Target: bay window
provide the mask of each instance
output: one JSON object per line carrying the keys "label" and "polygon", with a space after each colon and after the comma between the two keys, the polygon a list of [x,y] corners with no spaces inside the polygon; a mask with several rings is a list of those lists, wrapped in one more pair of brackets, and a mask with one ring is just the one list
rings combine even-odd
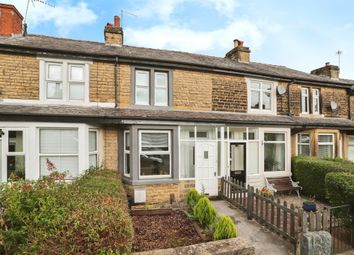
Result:
{"label": "bay window", "polygon": [[144,69],[134,68],[134,84],[133,89],[134,93],[134,104],[144,106],[169,106],[171,103],[171,86],[170,81],[171,71],[162,70],[158,69],[150,68]]}
{"label": "bay window", "polygon": [[67,172],[67,178],[73,178],[78,176],[78,161],[79,157],[78,138],[78,128],[65,128],[61,129],[41,128],[39,131],[39,149],[40,171],[41,176],[49,175],[52,171]]}
{"label": "bay window", "polygon": [[354,136],[348,136],[348,159],[354,162]]}
{"label": "bay window", "polygon": [[9,130],[8,133],[8,137],[7,160],[7,179],[15,177],[25,178],[25,162],[24,139],[24,132],[21,130]]}
{"label": "bay window", "polygon": [[76,102],[88,102],[88,64],[84,62],[77,61],[59,60],[41,60],[40,71],[42,84],[40,94],[42,101],[50,102],[51,101],[58,102],[58,101],[71,103]]}
{"label": "bay window", "polygon": [[143,130],[145,131],[139,131],[139,161],[140,177],[162,177],[171,176],[171,131]]}
{"label": "bay window", "polygon": [[265,81],[251,80],[249,83],[249,110],[252,111],[268,112],[275,113],[276,109],[275,110],[276,106],[276,100],[274,87],[274,83]]}
{"label": "bay window", "polygon": [[131,151],[130,144],[130,132],[128,131],[124,131],[124,160],[123,158],[124,164],[124,175],[126,176],[130,176],[130,149]]}
{"label": "bay window", "polygon": [[321,157],[328,157],[333,158],[335,153],[334,144],[334,134],[318,134],[318,156]]}
{"label": "bay window", "polygon": [[309,112],[309,89],[307,88],[301,88],[301,109],[302,113],[308,114]]}
{"label": "bay window", "polygon": [[97,140],[98,132],[97,130],[90,130],[89,133],[89,166],[90,168],[93,167],[95,168],[99,166],[98,159],[98,144]]}
{"label": "bay window", "polygon": [[297,134],[297,155],[311,156],[310,149],[310,135],[305,133],[299,133],[301,134]]}
{"label": "bay window", "polygon": [[286,146],[285,133],[264,133],[264,171],[268,172],[273,171],[285,171],[285,160]]}

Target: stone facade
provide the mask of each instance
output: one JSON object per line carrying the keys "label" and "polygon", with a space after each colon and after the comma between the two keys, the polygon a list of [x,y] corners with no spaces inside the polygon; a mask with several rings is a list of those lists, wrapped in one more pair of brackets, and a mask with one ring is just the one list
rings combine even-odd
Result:
{"label": "stone facade", "polygon": [[23,55],[8,54],[4,54],[0,53],[0,98],[5,99],[14,99],[35,100],[39,100],[39,62],[35,56]]}
{"label": "stone facade", "polygon": [[104,160],[103,160],[105,168],[113,170],[118,170],[118,132],[116,128],[110,127],[108,127],[103,129],[104,133]]}
{"label": "stone facade", "polygon": [[247,100],[247,84],[245,78],[240,76],[229,76],[215,75],[215,78],[212,78],[212,95],[213,111],[239,112],[247,112],[248,105]]}
{"label": "stone facade", "polygon": [[131,103],[131,66],[129,65],[124,64],[120,64],[119,67],[119,71],[118,100],[119,107],[125,108],[130,107]]}
{"label": "stone facade", "polygon": [[90,87],[89,92],[91,102],[95,102],[114,103],[115,101],[114,73],[114,69],[115,67],[113,63],[100,62],[96,61],[89,66],[90,79],[89,86]]}
{"label": "stone facade", "polygon": [[194,71],[178,70],[174,70],[173,75],[173,106],[175,109],[194,110],[212,110],[212,78],[213,74]]}

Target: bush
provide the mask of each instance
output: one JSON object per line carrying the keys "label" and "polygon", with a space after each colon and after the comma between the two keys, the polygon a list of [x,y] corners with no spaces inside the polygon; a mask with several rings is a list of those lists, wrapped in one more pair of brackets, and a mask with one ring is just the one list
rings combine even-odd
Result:
{"label": "bush", "polygon": [[214,227],[213,238],[213,240],[217,240],[226,239],[237,237],[237,231],[236,226],[232,220],[229,216],[224,216],[224,215],[220,217],[220,218],[216,223]]}
{"label": "bush", "polygon": [[348,173],[329,173],[328,175],[327,173],[325,180],[325,184],[327,191],[328,197],[332,205],[337,205],[350,204],[354,207],[354,174]]}
{"label": "bush", "polygon": [[292,158],[292,168],[293,176],[294,180],[299,181],[301,186],[303,187],[302,193],[309,196],[314,196],[320,200],[326,200],[326,196],[325,177],[327,173],[334,172],[350,172],[354,173],[354,163],[350,162],[346,160],[338,159],[323,159],[312,157],[297,156]]}
{"label": "bush", "polygon": [[188,208],[190,212],[193,212],[194,207],[202,196],[203,195],[200,195],[196,189],[193,188],[189,190],[187,194],[187,202]]}
{"label": "bush", "polygon": [[57,181],[51,176],[35,182],[23,181],[3,184],[1,206],[4,210],[1,219],[0,235],[2,247],[9,254],[93,254],[109,252],[130,252],[132,244],[133,232],[131,219],[128,213],[126,197],[124,190],[116,172],[105,170],[88,171],[84,176],[70,184],[63,181]]}
{"label": "bush", "polygon": [[195,206],[193,211],[194,215],[202,226],[205,227],[214,223],[217,214],[216,211],[211,204],[211,203],[207,197],[202,197],[197,203]]}

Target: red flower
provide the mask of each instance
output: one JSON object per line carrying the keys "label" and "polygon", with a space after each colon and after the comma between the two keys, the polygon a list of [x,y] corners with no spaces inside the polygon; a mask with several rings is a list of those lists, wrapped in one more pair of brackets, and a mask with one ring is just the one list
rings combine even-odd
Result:
{"label": "red flower", "polygon": [[31,189],[31,185],[27,184],[24,189],[27,191]]}

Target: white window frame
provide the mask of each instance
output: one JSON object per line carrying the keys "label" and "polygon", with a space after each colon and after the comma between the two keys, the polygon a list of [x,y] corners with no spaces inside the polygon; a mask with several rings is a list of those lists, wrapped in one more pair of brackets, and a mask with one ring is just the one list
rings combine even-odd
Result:
{"label": "white window frame", "polygon": [[[169,72],[164,71],[160,71],[156,70],[158,71],[154,71],[154,105],[157,106],[163,106],[167,107],[169,104]],[[166,94],[166,102],[164,103],[157,103],[157,90],[159,90],[160,89],[164,89]],[[165,76],[166,80],[166,86],[164,87],[158,87],[156,81],[156,74],[162,74]]]}
{"label": "white window frame", "polygon": [[[296,155],[303,155],[302,153],[299,149],[299,147],[304,146],[304,145],[309,147],[309,155],[307,156],[311,156],[311,143],[310,134],[308,133],[298,133],[296,136]],[[309,137],[309,141],[310,142],[306,143],[301,142],[301,136],[303,135],[308,135]]]}
{"label": "white window frame", "polygon": [[[40,102],[48,104],[69,104],[80,105],[89,103],[89,65],[93,63],[89,61],[84,61],[65,59],[41,58],[37,58],[40,62]],[[62,95],[62,99],[53,99],[47,98],[47,80],[48,66],[51,64],[57,64],[62,65],[62,75],[61,79],[63,90]],[[83,100],[70,100],[70,84],[82,84],[84,87],[84,93]],[[84,74],[84,81],[70,81],[70,68],[72,66],[82,66]]]}
{"label": "white window frame", "polygon": [[[332,145],[332,154],[334,159],[336,157],[335,152],[335,137],[333,133],[319,133],[317,139],[318,137],[318,143],[317,147],[318,151],[318,155],[316,156],[320,157],[319,153],[319,149],[320,145]],[[332,138],[332,142],[320,142],[320,141],[319,137],[322,136],[331,136]]]}
{"label": "white window frame", "polygon": [[[135,105],[146,106],[150,105],[151,103],[151,99],[150,101],[151,95],[151,82],[152,84],[151,77],[151,72],[150,70],[140,69],[136,69],[134,74],[135,78],[135,82],[134,87],[135,87],[134,92],[134,99]],[[147,94],[147,103],[143,103],[138,101],[137,94],[137,88],[140,87],[146,89],[147,89],[148,93]],[[147,86],[139,85],[137,83],[137,75],[139,72],[143,73],[147,73]]]}
{"label": "white window frame", "polygon": [[[124,139],[123,137],[124,142],[123,146],[124,146],[123,150],[124,150],[123,162],[123,166],[124,176],[129,177],[131,176],[131,170],[130,168],[130,173],[127,173],[127,168],[126,155],[129,154],[131,155],[130,150],[131,152],[131,144],[129,150],[126,149],[126,145],[127,143],[126,138],[126,134],[129,134],[130,136],[130,131],[128,130],[126,130],[122,133],[124,133]],[[138,156],[140,157],[140,155]],[[140,162],[140,158],[139,159]],[[139,167],[140,169],[140,166]]]}
{"label": "white window frame", "polygon": [[[1,160],[3,164],[1,168],[2,172],[2,181],[7,182],[9,178],[7,175],[8,170],[7,167],[8,156],[24,156],[25,158],[25,178],[28,179],[27,175],[28,175],[27,171],[28,167],[28,159],[26,155],[26,150],[27,146],[26,141],[27,137],[26,136],[26,129],[22,128],[7,128],[2,130],[5,134],[5,140],[4,137],[0,138],[2,141],[3,149],[2,151],[3,155],[0,155],[1,158],[4,154],[4,156],[3,160]],[[21,152],[9,152],[9,132],[11,132],[12,131],[22,131],[23,139],[22,144],[23,142],[23,151]]]}
{"label": "white window frame", "polygon": [[[309,114],[309,90],[310,89],[303,87],[301,89],[301,110],[302,114]],[[304,104],[306,105],[307,111],[303,108]]]}
{"label": "white window frame", "polygon": [[[347,144],[348,148],[348,151],[347,149],[348,153],[348,158],[350,161],[349,156],[349,148],[352,147],[354,148],[354,141],[352,142],[350,142],[350,140],[351,136],[354,140],[354,135],[349,135],[348,138],[348,146]],[[352,161],[354,162],[354,155]]]}
{"label": "white window frame", "polygon": [[[287,172],[287,132],[279,131],[273,131],[266,130],[263,134],[263,155],[265,155],[265,144],[284,144],[284,166],[284,170],[280,171],[265,171],[265,169],[263,169],[264,171],[264,173],[282,173]],[[265,134],[283,134],[284,136],[284,141],[266,141],[265,138]],[[265,156],[264,158],[263,156],[262,164],[264,165]]]}
{"label": "white window frame", "polygon": [[[100,166],[99,162],[100,164],[99,155],[99,133],[98,129],[89,129],[89,135],[91,131],[92,132],[95,132],[96,138],[96,150],[94,151],[90,151],[90,144],[89,144],[88,148],[89,152],[88,150],[89,160],[88,158],[89,165],[90,163],[90,156],[95,155],[96,155],[96,167],[99,167]],[[90,141],[89,139],[88,143]],[[88,166],[91,167],[90,165]]]}
{"label": "white window frame", "polygon": [[[320,113],[320,90],[318,89],[312,89],[312,113],[315,114],[319,115]],[[315,105],[317,104],[318,111],[315,111]]]}
{"label": "white window frame", "polygon": [[[38,131],[38,150],[39,170],[39,176],[40,178],[43,177],[41,170],[41,157],[77,157],[78,161],[77,171],[77,175],[80,176],[80,129],[77,127],[40,127]],[[41,145],[40,141],[41,139],[40,134],[41,136],[41,130],[76,130],[78,133],[78,152],[75,154],[51,154],[41,153]],[[60,171],[63,169],[57,169]]]}
{"label": "white window frame", "polygon": [[[142,179],[152,179],[171,178],[172,176],[172,160],[171,145],[172,147],[171,138],[171,131],[169,130],[139,130],[139,145],[138,162],[139,178]],[[141,161],[140,156],[142,153],[148,155],[168,155],[170,156],[169,167],[169,175],[141,175]],[[168,150],[166,151],[142,151],[142,134],[145,133],[157,133],[162,134],[160,133],[168,134]]]}
{"label": "white window frame", "polygon": [[[276,114],[277,112],[277,103],[276,92],[276,88],[278,85],[278,83],[274,81],[264,80],[252,79],[246,78],[247,85],[248,103],[248,111],[249,113],[268,114]],[[271,110],[261,109],[261,107],[263,100],[263,92],[268,92],[267,90],[263,90],[262,88],[263,84],[267,84],[271,85]],[[260,95],[260,102],[259,109],[252,109],[251,104],[251,92],[253,91],[258,91]],[[260,83],[260,89],[251,89],[251,85],[253,82]]]}

